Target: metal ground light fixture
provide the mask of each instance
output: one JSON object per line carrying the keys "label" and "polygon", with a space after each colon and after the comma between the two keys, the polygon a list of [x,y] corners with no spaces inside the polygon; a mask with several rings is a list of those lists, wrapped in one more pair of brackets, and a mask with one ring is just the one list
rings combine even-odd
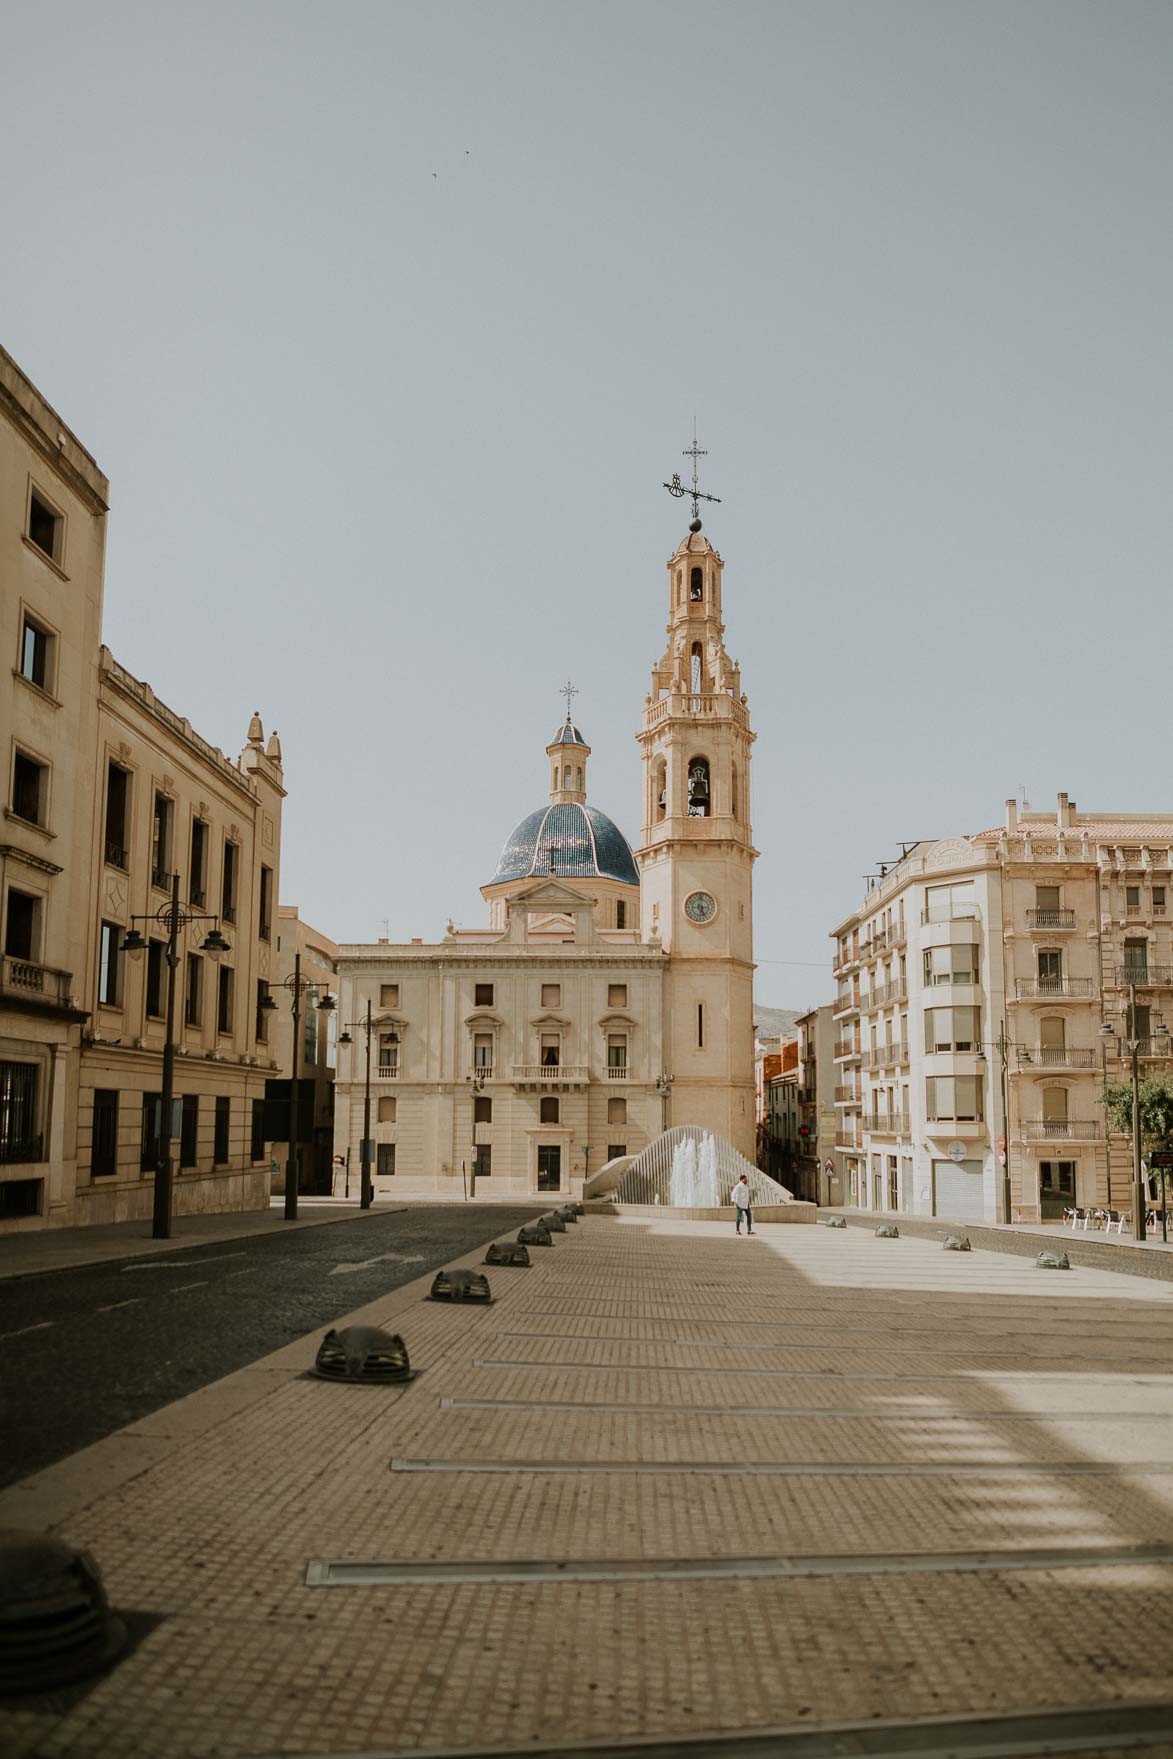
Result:
{"label": "metal ground light fixture", "polygon": [[[293,1024],[293,1051],[290,1099],[290,1138],[284,1197],[284,1220],[296,1220],[298,1216],[300,1158],[299,1133],[299,1082],[301,1051],[301,1014],[303,998],[308,998],[312,990],[317,1011],[324,1014],[333,1011],[336,1005],[333,996],[328,992],[318,1000],[318,983],[301,976],[301,956],[299,951],[295,956],[293,974],[280,981],[279,987],[283,988],[291,995]],[[271,993],[267,993],[259,1006],[268,1013],[278,1005]]]}
{"label": "metal ground light fixture", "polygon": [[172,872],[170,900],[151,915],[131,915],[131,928],[122,941],[122,952],[136,959],[147,949],[148,942],[134,924],[145,923],[155,924],[166,933],[165,958],[168,970],[165,1035],[163,1054],[158,1147],[154,1175],[152,1237],[162,1239],[171,1237],[173,1176],[171,1146],[174,1132],[172,1114],[174,1107],[176,973],[179,965],[179,934],[195,922],[212,923],[200,949],[214,959],[231,950],[220,931],[220,916],[182,906],[179,897],[179,872]]}

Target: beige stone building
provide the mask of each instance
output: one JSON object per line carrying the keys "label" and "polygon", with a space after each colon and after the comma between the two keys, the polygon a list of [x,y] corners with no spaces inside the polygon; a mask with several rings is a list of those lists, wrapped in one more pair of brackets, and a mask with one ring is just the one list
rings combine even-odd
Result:
{"label": "beige stone building", "polygon": [[1067,1205],[1130,1208],[1130,1142],[1105,1136],[1103,1081],[1124,1079],[1130,987],[1136,985],[1136,1030],[1145,1067],[1167,1061],[1167,1047],[1154,1033],[1173,992],[1173,929],[1167,912],[1173,864],[1173,815],[1079,813],[1063,793],[1053,813],[1022,812],[1009,800],[1003,825],[971,836],[915,845],[834,931],[839,995],[834,1008],[838,1153],[844,1158],[849,1200],[864,1207],[967,1219],[1058,1219]]}
{"label": "beige stone building", "polygon": [[[279,869],[282,786],[280,751],[274,736],[266,748],[256,716],[240,760],[227,759],[100,646],[107,484],[94,462],[7,354],[0,354],[0,625],[12,659],[0,683],[1,735],[7,771],[1,864],[3,959],[0,969],[0,1226],[11,1231],[150,1214],[166,1007],[165,909],[172,870],[180,872],[182,903],[219,916],[230,949],[217,966],[202,948],[208,923],[191,927],[181,939],[176,1018],[178,1050],[174,1119],[175,1210],[256,1206],[269,1200],[261,1127],[269,1054],[258,1001],[269,978]],[[122,952],[133,915],[149,946],[137,963]]]}
{"label": "beige stone building", "polygon": [[95,462],[7,354],[0,350],[0,631],[5,659],[0,672],[0,743],[4,765],[4,814],[0,862],[0,1226],[32,1226],[69,1208],[78,1175],[77,1112],[80,1029],[86,1017],[93,864],[90,823],[96,776],[99,652],[108,484]]}
{"label": "beige stone building", "polygon": [[[172,1148],[175,1212],[263,1207],[269,1200],[269,1168],[263,1125],[266,1082],[276,1065],[268,1040],[273,1016],[259,1006],[273,976],[283,787],[280,747],[274,734],[266,746],[259,716],[253,716],[245,749],[235,762],[213,747],[102,648],[99,678],[99,781],[91,819],[98,895],[90,914],[88,1025],[82,1032],[75,1223],[149,1215],[161,1117],[160,1088],[168,993],[165,922],[172,872],[179,871],[181,906],[217,921],[230,951],[215,958],[203,948],[213,920],[194,920],[179,936],[174,1029],[177,1048]],[[129,958],[121,948],[133,917],[148,945],[141,957]]]}
{"label": "beige stone building", "polygon": [[842,1204],[843,1183],[835,1159],[835,1139],[838,1120],[834,1102],[834,1050],[835,1028],[830,1003],[810,1010],[797,1019],[798,1150],[796,1160],[795,1196],[824,1205]]}
{"label": "beige stone building", "polygon": [[[721,615],[721,559],[695,523],[669,562],[669,648],[654,670],[640,730],[645,824],[636,853],[610,819],[587,801],[589,748],[569,713],[546,748],[548,799],[507,838],[495,874],[481,889],[489,910],[484,929],[449,930],[439,943],[342,945],[338,953],[340,1017],[351,1024],[372,1010],[372,1122],[376,1195],[461,1197],[473,1186],[480,1197],[579,1192],[587,1172],[640,1149],[670,1123],[698,1123],[726,1137],[752,1161],[754,1153],[754,1065],[749,754],[753,737],[737,668],[725,653]],[[341,1049],[336,1086],[335,1156],[358,1166],[362,1134],[365,1032],[351,1025],[353,1043]]]}

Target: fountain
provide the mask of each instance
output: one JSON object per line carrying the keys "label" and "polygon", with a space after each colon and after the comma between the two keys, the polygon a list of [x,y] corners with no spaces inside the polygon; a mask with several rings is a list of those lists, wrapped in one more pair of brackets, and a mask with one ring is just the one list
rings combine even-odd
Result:
{"label": "fountain", "polygon": [[761,1220],[814,1221],[815,1205],[797,1201],[788,1190],[753,1166],[727,1140],[696,1125],[679,1125],[661,1133],[636,1156],[617,1158],[590,1176],[584,1187],[585,1199],[605,1199],[622,1210],[646,1209],[664,1218],[665,1210],[687,1211],[696,1219],[728,1219],[732,1187],[744,1173],[749,1183],[755,1216]]}

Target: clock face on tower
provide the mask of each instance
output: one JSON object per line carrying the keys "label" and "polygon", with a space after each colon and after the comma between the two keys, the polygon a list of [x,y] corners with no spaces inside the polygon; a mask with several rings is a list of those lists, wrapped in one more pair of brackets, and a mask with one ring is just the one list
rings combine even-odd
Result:
{"label": "clock face on tower", "polygon": [[712,896],[704,891],[695,891],[684,900],[684,912],[687,918],[696,924],[705,924],[711,921],[716,913],[716,903]]}

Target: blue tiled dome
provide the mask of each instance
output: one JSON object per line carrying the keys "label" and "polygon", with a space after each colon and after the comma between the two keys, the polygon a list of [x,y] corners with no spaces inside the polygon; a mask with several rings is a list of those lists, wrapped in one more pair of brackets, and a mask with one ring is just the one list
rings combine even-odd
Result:
{"label": "blue tiled dome", "polygon": [[559,803],[546,806],[526,816],[506,840],[491,884],[552,874],[561,878],[604,878],[638,887],[638,874],[628,842],[613,822],[598,809],[576,803]]}

